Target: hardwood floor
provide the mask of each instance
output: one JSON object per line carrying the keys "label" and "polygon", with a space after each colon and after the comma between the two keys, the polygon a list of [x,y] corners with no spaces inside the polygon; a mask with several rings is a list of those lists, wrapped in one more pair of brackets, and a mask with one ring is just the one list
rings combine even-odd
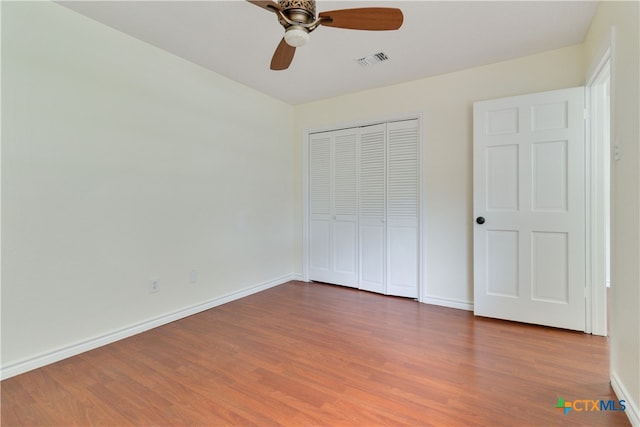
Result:
{"label": "hardwood floor", "polygon": [[608,382],[608,351],[606,338],[566,331],[474,317],[472,313],[328,285],[291,282],[1,382],[2,426],[41,425],[212,425],[314,425],[409,425],[420,426],[493,425],[630,425],[624,412],[571,410],[565,415],[556,406],[559,397],[567,400],[616,400]]}

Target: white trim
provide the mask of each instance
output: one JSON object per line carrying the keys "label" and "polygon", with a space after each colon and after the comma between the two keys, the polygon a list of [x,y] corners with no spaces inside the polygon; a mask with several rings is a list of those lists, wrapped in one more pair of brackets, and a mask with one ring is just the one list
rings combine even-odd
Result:
{"label": "white trim", "polygon": [[597,58],[601,58],[599,62],[591,65],[589,70],[587,74],[589,77],[587,81],[587,86],[589,86],[594,78],[599,72],[599,71],[606,61],[605,56],[609,54],[613,49],[615,34],[614,27],[611,27],[607,38],[603,40],[602,45],[598,48],[599,52],[596,56]]}
{"label": "white trim", "polygon": [[[604,181],[608,182],[604,174],[607,169],[604,162],[606,154],[600,145],[602,140],[595,132],[597,126],[601,124],[601,116],[600,105],[596,105],[596,89],[601,90],[601,86],[597,84],[603,72],[610,68],[599,67],[597,74],[593,78],[587,88],[587,100],[589,104],[590,118],[587,128],[587,146],[589,154],[589,165],[587,178],[588,190],[588,205],[589,221],[587,246],[588,264],[590,268],[587,275],[587,285],[589,289],[587,309],[589,315],[587,319],[589,327],[587,332],[598,335],[607,336],[606,269],[606,253],[603,246],[607,246],[604,240],[606,222],[606,218],[603,214],[603,206],[607,206],[604,197],[608,197],[610,191],[602,185]],[[607,52],[604,64],[608,64],[609,50]],[[610,149],[608,143],[606,149]]]}
{"label": "white trim", "polygon": [[310,261],[309,238],[309,195],[310,191],[309,172],[309,135],[313,132],[304,129],[302,139],[302,183],[302,190],[303,204],[302,209],[303,219],[302,228],[302,275],[304,281],[309,282],[310,280],[309,267]]}
{"label": "white trim", "polygon": [[595,198],[592,193],[595,176],[593,169],[595,164],[594,153],[594,144],[592,138],[592,127],[593,119],[592,115],[591,86],[585,86],[584,100],[585,170],[585,281],[585,333],[591,334],[593,329],[593,308],[595,304],[595,300],[593,297],[594,268],[592,264],[595,257],[596,249],[595,243],[597,228],[594,223],[595,202]]}
{"label": "white trim", "polygon": [[586,86],[589,87],[593,85],[602,71],[607,66],[610,61],[611,57],[611,48],[609,47],[603,53],[601,58],[597,66],[594,70],[592,74],[590,74]]}
{"label": "white trim", "polygon": [[[603,71],[608,67],[611,87],[610,111],[611,123],[613,123],[613,69],[614,31],[612,27],[608,39],[601,49],[600,59],[591,70],[585,89],[585,106],[588,117],[585,122],[586,158],[586,189],[587,217],[586,240],[586,254],[587,258],[585,311],[586,315],[585,332],[603,336],[607,336],[607,300],[606,289],[595,284],[604,273],[602,269],[605,264],[605,253],[599,245],[605,244],[601,238],[603,223],[600,212],[603,194],[598,180],[602,178],[600,170],[603,162],[594,132],[594,121],[595,117],[593,104],[594,86],[598,81]],[[613,135],[610,134],[610,145],[614,143]],[[614,131],[612,125],[610,133]]]}
{"label": "white trim", "polygon": [[474,311],[473,302],[466,301],[447,298],[431,297],[427,297],[425,296],[420,302],[428,304],[458,309],[469,311]]}
{"label": "white trim", "polygon": [[136,324],[61,348],[40,354],[21,361],[0,368],[0,379],[6,379],[59,361],[152,329],[215,307],[256,293],[282,284],[294,279],[292,274],[281,277],[236,291],[193,306],[188,307]]}
{"label": "white trim", "polygon": [[427,163],[426,154],[427,141],[426,140],[427,134],[422,114],[419,114],[419,125],[418,136],[419,140],[418,149],[418,195],[420,203],[418,207],[418,243],[419,247],[418,252],[419,259],[418,264],[418,301],[421,301],[427,294],[427,261],[426,245],[427,203],[427,198],[424,191],[427,187],[424,180],[427,175],[424,170]]}
{"label": "white trim", "polygon": [[352,128],[363,127],[384,123],[404,121],[416,119],[422,124],[423,118],[423,114],[420,112],[411,113],[386,116],[376,118],[359,120],[357,121],[337,123],[308,128],[303,129],[303,144],[308,146],[308,134],[325,132]]}
{"label": "white trim", "polygon": [[630,421],[632,426],[636,427],[640,427],[640,413],[636,404],[632,399],[632,395],[628,391],[615,373],[611,372],[610,382],[611,386],[618,400],[624,400],[626,408],[625,412]]}
{"label": "white trim", "polygon": [[308,282],[308,280],[305,280],[303,274],[295,273],[291,275],[291,280],[298,281],[303,281]]}

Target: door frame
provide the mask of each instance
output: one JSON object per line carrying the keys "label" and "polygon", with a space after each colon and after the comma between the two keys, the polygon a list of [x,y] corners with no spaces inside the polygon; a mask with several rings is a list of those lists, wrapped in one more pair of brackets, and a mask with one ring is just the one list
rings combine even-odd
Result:
{"label": "door frame", "polygon": [[586,333],[604,336],[608,336],[608,317],[607,288],[596,284],[604,275],[603,267],[606,263],[606,254],[603,246],[602,235],[606,226],[602,218],[600,208],[604,197],[611,197],[611,171],[613,158],[609,155],[609,189],[605,190],[602,186],[602,169],[606,158],[603,154],[598,138],[594,131],[596,117],[593,115],[595,90],[598,85],[603,72],[608,72],[610,89],[610,119],[609,142],[612,149],[614,142],[614,88],[614,33],[612,28],[608,42],[604,47],[598,62],[589,75],[585,87],[585,113],[587,117],[585,129],[587,164],[587,237],[586,241],[587,266],[586,277],[587,281],[586,318]]}
{"label": "door frame", "polygon": [[424,238],[425,232],[425,216],[426,212],[425,199],[422,194],[424,174],[422,165],[426,164],[423,158],[425,151],[423,147],[425,133],[424,128],[423,113],[417,112],[362,120],[330,124],[302,129],[302,213],[303,217],[302,226],[302,281],[310,282],[310,260],[309,217],[310,211],[309,153],[309,135],[315,133],[367,126],[383,123],[410,120],[418,120],[418,167],[419,171],[418,184],[419,203],[418,244],[418,301],[422,301],[426,291],[425,279],[426,275],[426,255]]}

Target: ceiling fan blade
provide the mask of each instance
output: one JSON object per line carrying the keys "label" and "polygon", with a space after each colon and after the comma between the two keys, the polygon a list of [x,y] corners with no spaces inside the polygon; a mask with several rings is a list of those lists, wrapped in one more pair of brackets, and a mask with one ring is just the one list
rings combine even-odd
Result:
{"label": "ceiling fan blade", "polygon": [[247,0],[248,2],[260,7],[264,9],[273,12],[277,12],[275,11],[281,10],[279,4],[271,0],[253,1],[255,0]]}
{"label": "ceiling fan blade", "polygon": [[273,70],[284,70],[288,68],[292,61],[296,50],[296,48],[287,44],[284,38],[283,38],[276,49],[272,58],[270,69]]}
{"label": "ceiling fan blade", "polygon": [[403,15],[401,9],[389,8],[371,7],[373,8],[362,8],[346,9],[322,12],[318,16],[325,19],[320,24],[327,26],[348,29],[378,31],[399,29],[403,22]]}

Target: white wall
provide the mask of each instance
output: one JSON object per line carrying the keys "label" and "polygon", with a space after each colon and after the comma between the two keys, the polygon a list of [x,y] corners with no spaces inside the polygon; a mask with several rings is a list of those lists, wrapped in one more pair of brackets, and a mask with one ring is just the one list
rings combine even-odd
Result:
{"label": "white wall", "polygon": [[[290,278],[293,267],[293,175],[293,108],[50,2],[2,2],[2,368],[6,369],[60,349],[255,286],[277,283]],[[160,278],[160,293],[149,294],[149,279]],[[197,285],[188,283],[191,269],[198,270]]]}
{"label": "white wall", "polygon": [[[302,159],[302,130],[411,113],[421,113],[423,117],[423,191],[426,207],[423,218],[424,230],[426,273],[424,280],[424,300],[445,305],[470,307],[473,302],[473,283],[472,246],[473,242],[472,181],[472,105],[474,101],[584,85],[583,46],[574,46],[519,59],[461,71],[378,89],[297,106],[295,111],[296,159]],[[300,179],[296,188],[298,210],[294,218],[302,220],[302,188]],[[302,272],[302,256],[296,264],[296,272]],[[302,170],[299,166],[295,176],[302,177]],[[302,254],[302,246],[295,252]],[[380,64],[383,68],[393,64]],[[297,236],[296,241],[301,243],[301,237]],[[303,229],[300,224],[295,230]]]}
{"label": "white wall", "polygon": [[620,160],[612,163],[612,212],[611,257],[610,325],[611,379],[616,392],[622,392],[629,408],[627,412],[636,425],[640,424],[640,306],[640,84],[640,2],[601,2],[584,43],[587,62],[586,72],[592,72],[602,57],[603,52],[610,44],[612,27],[614,32],[612,67],[612,145],[619,144]]}
{"label": "white wall", "polygon": [[[603,2],[583,45],[299,106],[291,107],[99,24],[53,3],[2,3],[2,369],[13,366],[59,349],[261,284],[275,283],[302,271],[302,130],[418,112],[424,116],[424,212],[427,276],[424,283],[427,297],[444,303],[472,304],[472,105],[473,101],[582,85],[612,25],[617,29],[617,53],[613,71],[615,121],[613,125],[623,158],[614,165],[613,276],[611,323],[612,373],[637,409],[640,398],[639,348],[640,262],[640,162],[638,112],[638,3]],[[160,277],[160,294],[148,294],[149,278]],[[197,285],[188,284],[191,269],[199,271]]]}

